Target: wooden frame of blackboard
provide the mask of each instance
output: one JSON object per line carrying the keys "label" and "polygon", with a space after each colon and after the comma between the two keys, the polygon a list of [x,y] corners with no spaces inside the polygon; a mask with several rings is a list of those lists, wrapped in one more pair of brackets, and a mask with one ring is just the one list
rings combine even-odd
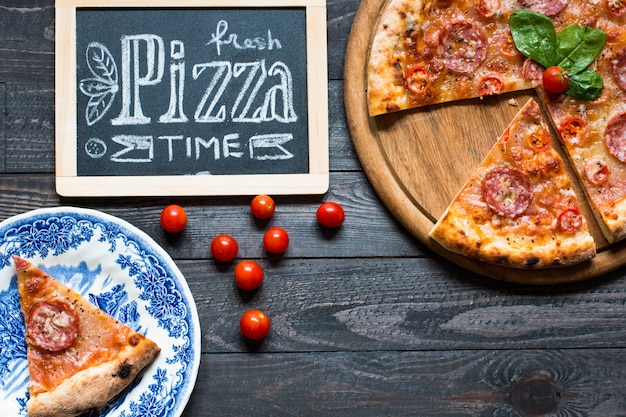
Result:
{"label": "wooden frame of blackboard", "polygon": [[[56,190],[61,196],[73,197],[207,195],[253,195],[262,193],[279,195],[294,194],[324,194],[329,188],[328,99],[326,17],[326,0],[269,0],[262,2],[252,0],[57,0],[55,4],[56,22],[55,59],[55,108]],[[177,175],[160,175],[128,176],[102,175],[78,176],[77,155],[77,127],[76,32],[76,14],[78,8],[160,8],[165,9],[196,8],[284,8],[304,8],[306,15],[306,59],[308,130],[308,172],[291,174]]]}

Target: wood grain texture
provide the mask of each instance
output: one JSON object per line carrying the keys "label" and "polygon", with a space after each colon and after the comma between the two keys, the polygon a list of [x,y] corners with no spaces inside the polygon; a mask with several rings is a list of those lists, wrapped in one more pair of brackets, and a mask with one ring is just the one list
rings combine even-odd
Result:
{"label": "wood grain texture", "polygon": [[[199,381],[210,388],[206,394],[194,393],[186,414],[197,416],[219,415],[224,416],[405,416],[501,416],[514,417],[537,416],[623,416],[626,409],[624,359],[618,350],[549,351],[453,351],[445,352],[297,353],[290,355],[271,354],[242,357],[238,355],[216,355],[201,365]],[[234,367],[239,367],[236,379],[231,373]],[[284,374],[285,378],[276,378],[276,374]]]}
{"label": "wood grain texture", "polygon": [[626,263],[626,247],[623,243],[608,245],[582,197],[583,193],[570,169],[571,177],[598,248],[598,254],[593,260],[571,267],[542,269],[529,271],[487,264],[445,250],[427,235],[434,224],[469,177],[489,151],[521,107],[535,92],[520,92],[481,99],[473,99],[431,106],[369,118],[367,107],[367,66],[370,42],[385,0],[365,0],[360,5],[353,25],[346,52],[344,92],[348,122],[357,153],[371,183],[386,205],[405,227],[432,250],[469,270],[503,280],[533,284],[558,284],[593,278],[620,267]]}
{"label": "wood grain texture", "polygon": [[[197,305],[202,331],[201,367],[192,397],[182,417],[227,416],[345,416],[372,417],[391,416],[624,417],[626,390],[625,360],[626,344],[626,270],[619,268],[593,279],[550,286],[536,286],[493,280],[441,258],[404,227],[380,198],[360,166],[344,111],[343,63],[336,60],[345,52],[350,25],[360,4],[358,0],[342,0],[328,4],[329,76],[330,191],[323,196],[278,196],[276,216],[266,222],[255,221],[249,214],[249,197],[61,198],[54,190],[54,134],[48,123],[54,116],[53,68],[35,70],[37,61],[51,42],[45,28],[54,27],[53,0],[4,0],[0,6],[0,23],[24,15],[37,26],[11,28],[24,40],[9,45],[23,57],[37,57],[19,64],[0,46],[0,83],[6,90],[4,113],[5,148],[0,141],[0,156],[8,162],[0,174],[0,220],[37,208],[69,205],[96,209],[121,218],[150,234],[172,257],[186,278]],[[266,280],[258,292],[238,292],[233,283],[233,264],[214,263],[209,254],[210,239],[219,232],[231,232],[240,242],[239,258],[254,258],[266,268]],[[247,343],[238,332],[238,317],[246,308],[266,309],[272,321],[272,331],[263,343]],[[189,227],[179,236],[167,236],[157,223],[161,208],[172,202],[182,204],[189,213]],[[292,235],[291,245],[284,257],[269,257],[262,248],[259,237],[269,225],[283,225]],[[338,231],[319,228],[313,214],[322,200],[336,200],[346,208],[347,221]],[[0,24],[0,38],[7,40],[10,36]]]}

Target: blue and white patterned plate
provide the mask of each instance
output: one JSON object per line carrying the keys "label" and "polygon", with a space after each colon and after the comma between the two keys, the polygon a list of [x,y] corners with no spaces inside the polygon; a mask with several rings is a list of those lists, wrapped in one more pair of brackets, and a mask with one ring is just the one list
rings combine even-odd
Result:
{"label": "blue and white patterned plate", "polygon": [[97,211],[70,207],[36,210],[10,218],[0,223],[0,335],[0,409],[5,416],[26,416],[25,404],[28,398],[28,374],[23,322],[16,285],[16,275],[12,255],[23,257],[74,289],[107,312],[132,328],[148,336],[161,347],[161,354],[130,387],[103,410],[91,413],[91,417],[177,417],[181,415],[189,399],[195,383],[200,360],[200,326],[192,295],[182,274],[167,253],[146,234],[123,220]]}

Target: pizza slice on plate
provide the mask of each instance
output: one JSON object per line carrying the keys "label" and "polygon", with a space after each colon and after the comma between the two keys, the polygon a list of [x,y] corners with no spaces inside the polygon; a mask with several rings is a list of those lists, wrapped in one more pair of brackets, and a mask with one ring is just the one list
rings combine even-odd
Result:
{"label": "pizza slice on plate", "polygon": [[552,146],[551,136],[536,100],[530,99],[520,110],[481,164],[453,200],[429,233],[432,238],[448,250],[485,262],[514,268],[537,268],[569,266],[595,257],[595,244],[580,208],[563,160]]}
{"label": "pizza slice on plate", "polygon": [[27,407],[29,417],[73,417],[91,409],[103,407],[112,399],[129,386],[141,371],[155,360],[161,349],[154,342],[119,322],[74,291],[22,258],[14,257],[20,303],[26,326],[27,357],[30,376],[30,397]]}

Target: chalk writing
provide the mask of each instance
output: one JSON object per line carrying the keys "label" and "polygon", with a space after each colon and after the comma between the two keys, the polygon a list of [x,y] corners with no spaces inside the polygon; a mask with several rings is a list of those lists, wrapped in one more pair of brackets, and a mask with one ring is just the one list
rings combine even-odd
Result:
{"label": "chalk writing", "polygon": [[224,20],[220,20],[217,25],[216,32],[211,34],[210,39],[207,43],[207,45],[215,44],[217,55],[221,55],[221,49],[222,45],[230,45],[237,49],[255,49],[262,50],[266,49],[270,50],[283,48],[280,40],[272,38],[271,30],[267,30],[267,38],[260,37],[246,38],[240,41],[237,34],[227,34],[228,30],[228,22]]}

